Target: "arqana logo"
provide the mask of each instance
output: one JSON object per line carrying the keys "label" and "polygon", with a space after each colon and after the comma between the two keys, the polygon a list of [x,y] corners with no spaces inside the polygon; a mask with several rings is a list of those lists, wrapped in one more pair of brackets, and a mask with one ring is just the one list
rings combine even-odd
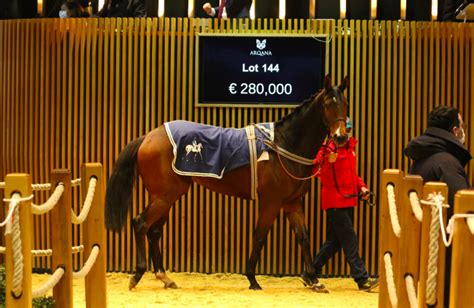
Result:
{"label": "arqana logo", "polygon": [[272,56],[272,52],[269,50],[263,50],[266,48],[266,44],[267,40],[265,39],[259,40],[261,39],[256,39],[256,46],[258,50],[254,50],[250,51],[250,55],[253,56]]}
{"label": "arqana logo", "polygon": [[266,39],[261,40],[257,39],[256,40],[256,47],[261,50],[262,50],[266,48]]}

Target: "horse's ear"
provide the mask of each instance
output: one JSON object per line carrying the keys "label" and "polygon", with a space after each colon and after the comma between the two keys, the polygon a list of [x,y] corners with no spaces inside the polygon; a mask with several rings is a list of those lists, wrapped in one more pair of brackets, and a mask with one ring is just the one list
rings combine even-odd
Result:
{"label": "horse's ear", "polygon": [[343,81],[341,85],[339,87],[340,90],[343,91],[348,88],[349,84],[349,78],[350,77],[346,76]]}
{"label": "horse's ear", "polygon": [[324,79],[324,88],[327,92],[328,91],[331,89],[331,78],[329,74],[327,74]]}

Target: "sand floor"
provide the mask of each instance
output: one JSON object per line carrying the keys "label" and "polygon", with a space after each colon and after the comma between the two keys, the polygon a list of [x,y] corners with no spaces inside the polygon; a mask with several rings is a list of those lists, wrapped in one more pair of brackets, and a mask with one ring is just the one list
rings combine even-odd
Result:
{"label": "sand floor", "polygon": [[[247,289],[249,285],[245,276],[234,274],[213,274],[209,275],[193,273],[169,273],[170,278],[174,280],[180,289],[164,289],[162,282],[155,279],[152,273],[146,273],[134,291],[128,291],[128,274],[114,273],[108,273],[107,279],[108,307],[116,308],[121,307],[145,308],[154,307],[245,307],[356,307],[360,308],[371,307],[377,307],[378,295],[378,287],[370,293],[358,291],[357,286],[352,279],[342,278],[320,279],[329,288],[330,294],[319,294],[303,286],[297,277],[283,277],[257,276],[258,281],[262,287],[263,291],[255,291]],[[73,280],[74,296],[74,308],[85,307],[84,284],[84,279]],[[47,280],[48,275],[35,274],[33,278],[33,289],[37,288],[42,282]]]}

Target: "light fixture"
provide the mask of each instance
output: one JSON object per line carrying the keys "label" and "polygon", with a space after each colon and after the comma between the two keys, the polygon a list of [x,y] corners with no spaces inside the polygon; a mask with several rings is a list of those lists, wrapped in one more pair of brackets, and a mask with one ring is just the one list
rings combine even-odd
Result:
{"label": "light fixture", "polygon": [[309,0],[309,17],[310,19],[314,19],[315,17],[315,12],[316,0]]}
{"label": "light fixture", "polygon": [[346,0],[340,0],[340,19],[345,19],[346,17]]}
{"label": "light fixture", "polygon": [[286,15],[286,0],[279,0],[279,19],[284,19]]}
{"label": "light fixture", "polygon": [[104,4],[104,0],[98,0],[98,11],[99,11],[103,8]]}
{"label": "light fixture", "polygon": [[158,3],[158,17],[164,17],[164,13],[165,9],[164,7],[165,3],[164,4],[165,0],[159,0]]}
{"label": "light fixture", "polygon": [[194,17],[195,14],[194,9],[194,0],[188,0],[188,17],[190,18]]}
{"label": "light fixture", "polygon": [[438,0],[432,0],[431,3],[431,16],[433,21],[436,20],[437,20],[438,12]]}
{"label": "light fixture", "polygon": [[37,0],[37,14],[40,16],[44,15],[43,14],[43,0]]}
{"label": "light fixture", "polygon": [[377,0],[371,0],[371,19],[376,19],[377,17]]}
{"label": "light fixture", "polygon": [[400,3],[400,18],[401,20],[405,20],[406,18],[406,12],[407,4],[406,0],[401,0]]}

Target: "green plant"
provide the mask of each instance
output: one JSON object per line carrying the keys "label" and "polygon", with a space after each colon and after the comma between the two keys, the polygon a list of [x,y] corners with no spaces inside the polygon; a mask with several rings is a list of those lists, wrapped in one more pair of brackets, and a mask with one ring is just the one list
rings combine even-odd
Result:
{"label": "green plant", "polygon": [[[0,265],[0,308],[4,308],[6,305],[6,297],[5,299],[6,288],[5,283],[6,285],[5,276],[5,269],[3,265]],[[33,307],[38,308],[45,308],[54,307],[54,299],[51,297],[39,297],[41,298],[37,298],[33,299]]]}

